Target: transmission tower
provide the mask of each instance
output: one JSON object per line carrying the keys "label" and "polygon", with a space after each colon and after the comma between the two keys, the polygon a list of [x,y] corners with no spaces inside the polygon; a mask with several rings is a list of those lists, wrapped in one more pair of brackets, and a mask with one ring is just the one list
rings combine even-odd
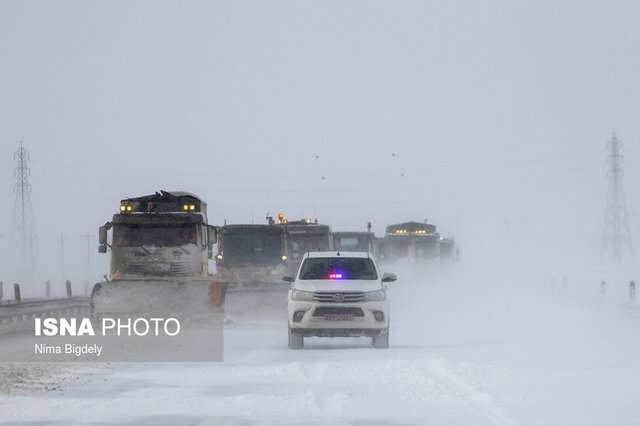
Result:
{"label": "transmission tower", "polygon": [[601,261],[603,261],[608,250],[611,250],[613,263],[618,264],[622,263],[623,259],[623,251],[628,251],[632,261],[635,261],[629,224],[622,181],[623,173],[621,165],[622,159],[620,153],[621,143],[614,133],[613,138],[607,143],[610,150],[608,176],[609,180],[608,193],[607,208],[603,238],[602,252]]}
{"label": "transmission tower", "polygon": [[12,250],[16,257],[14,265],[17,267],[17,279],[23,284],[27,286],[33,286],[35,279],[34,251],[35,241],[35,234],[33,217],[30,198],[31,186],[28,181],[30,174],[30,170],[27,164],[30,157],[28,152],[24,147],[22,142],[20,142],[20,147],[14,154],[14,159],[17,163],[14,175],[17,181],[14,188],[16,196],[15,202],[13,234],[12,242],[13,246]]}

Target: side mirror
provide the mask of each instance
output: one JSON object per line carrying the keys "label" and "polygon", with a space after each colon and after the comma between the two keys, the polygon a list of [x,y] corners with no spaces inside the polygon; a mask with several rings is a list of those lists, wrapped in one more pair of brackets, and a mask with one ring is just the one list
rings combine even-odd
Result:
{"label": "side mirror", "polygon": [[208,225],[207,228],[208,238],[208,242],[209,244],[213,244],[217,243],[217,227],[216,227],[212,225]]}
{"label": "side mirror", "polygon": [[383,273],[382,282],[393,282],[397,280],[397,278],[395,274],[389,273]]}
{"label": "side mirror", "polygon": [[101,253],[106,253],[107,251],[107,227],[102,225],[99,229],[99,243],[98,252]]}
{"label": "side mirror", "polygon": [[99,244],[101,245],[105,245],[106,247],[107,241],[107,227],[105,226],[101,226],[99,229]]}
{"label": "side mirror", "polygon": [[285,276],[281,279],[284,281],[289,282],[293,282],[295,281],[293,277],[289,276]]}

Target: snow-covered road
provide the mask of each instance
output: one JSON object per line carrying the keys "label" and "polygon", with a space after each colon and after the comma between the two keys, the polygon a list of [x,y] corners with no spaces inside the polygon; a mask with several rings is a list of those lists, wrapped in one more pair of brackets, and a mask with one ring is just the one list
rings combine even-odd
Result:
{"label": "snow-covered road", "polygon": [[[49,423],[236,424],[498,424],[640,424],[640,368],[639,311],[623,299],[592,297],[526,282],[503,284],[500,275],[490,272],[433,277],[407,270],[396,283],[389,284],[392,301],[391,349],[374,350],[367,339],[306,339],[304,351],[288,350],[285,311],[275,308],[242,314],[230,307],[230,321],[225,327],[225,361],[221,363],[124,363],[51,366],[56,373],[47,378],[41,365],[22,364],[13,368],[32,368],[44,377],[37,386],[22,386],[18,392],[6,388],[0,399],[1,422]],[[56,385],[43,387],[47,380]]]}

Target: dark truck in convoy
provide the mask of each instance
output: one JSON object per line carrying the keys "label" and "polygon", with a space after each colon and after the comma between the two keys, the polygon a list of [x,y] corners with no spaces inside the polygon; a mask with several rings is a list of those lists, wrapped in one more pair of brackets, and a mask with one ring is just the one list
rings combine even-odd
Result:
{"label": "dark truck in convoy", "polygon": [[216,258],[217,277],[229,284],[229,288],[242,290],[251,288],[264,289],[283,286],[282,278],[287,274],[287,248],[284,228],[275,224],[231,224],[219,228],[218,237],[218,251]]}
{"label": "dark truck in convoy", "polygon": [[394,261],[402,258],[406,258],[411,262],[439,262],[440,258],[440,236],[436,231],[436,226],[431,224],[416,222],[406,222],[387,226],[385,231],[384,244],[385,261]]}
{"label": "dark truck in convoy", "polygon": [[368,232],[333,232],[332,235],[333,249],[339,251],[348,251],[367,252],[378,258],[380,254],[379,245],[374,233],[371,230],[371,221],[367,225]]}
{"label": "dark truck in convoy", "polygon": [[298,221],[291,221],[280,218],[278,221],[280,226],[284,227],[288,256],[288,272],[293,273],[297,267],[303,255],[308,252],[329,251],[333,249],[330,226],[326,225],[318,224],[317,220],[313,221],[310,219],[302,219]]}
{"label": "dark truck in convoy", "polygon": [[267,215],[267,224],[228,224],[218,229],[218,252],[216,256],[217,277],[228,284],[229,288],[238,292],[249,290],[284,290],[289,287],[282,279],[296,267],[302,255],[308,251],[328,250],[331,246],[329,226],[316,224],[309,219],[297,221],[288,221],[280,214],[277,221]]}

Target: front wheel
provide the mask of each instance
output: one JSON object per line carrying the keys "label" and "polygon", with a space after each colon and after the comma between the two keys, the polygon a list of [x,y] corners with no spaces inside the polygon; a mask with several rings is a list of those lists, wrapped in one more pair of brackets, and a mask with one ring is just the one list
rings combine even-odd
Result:
{"label": "front wheel", "polygon": [[377,335],[372,337],[372,344],[374,348],[379,349],[385,349],[389,347],[389,330],[387,329]]}
{"label": "front wheel", "polygon": [[288,336],[288,347],[291,349],[302,349],[304,345],[304,336],[300,333],[293,331],[289,327]]}

